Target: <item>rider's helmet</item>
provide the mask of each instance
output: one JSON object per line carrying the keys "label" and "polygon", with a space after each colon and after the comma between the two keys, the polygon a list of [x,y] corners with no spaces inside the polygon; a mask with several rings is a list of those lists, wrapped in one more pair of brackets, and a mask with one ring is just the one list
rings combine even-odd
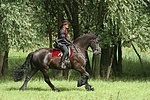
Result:
{"label": "rider's helmet", "polygon": [[69,21],[67,20],[63,20],[62,22],[62,26],[63,25],[69,24]]}

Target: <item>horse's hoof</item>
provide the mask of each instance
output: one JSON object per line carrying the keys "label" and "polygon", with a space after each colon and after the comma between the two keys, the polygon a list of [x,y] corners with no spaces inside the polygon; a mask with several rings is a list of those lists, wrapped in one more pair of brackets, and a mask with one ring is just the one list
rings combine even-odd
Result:
{"label": "horse's hoof", "polygon": [[91,87],[91,85],[86,85],[85,87],[87,91],[94,91],[94,87]]}
{"label": "horse's hoof", "polygon": [[60,90],[56,89],[57,90],[53,90],[56,92],[60,92]]}
{"label": "horse's hoof", "polygon": [[53,91],[58,92],[60,92],[60,90],[56,88],[54,88]]}
{"label": "horse's hoof", "polygon": [[94,91],[94,90],[93,86],[92,88],[86,89],[88,91]]}
{"label": "horse's hoof", "polygon": [[26,88],[21,88],[23,87],[19,88],[20,91],[24,91],[25,89]]}
{"label": "horse's hoof", "polygon": [[94,91],[94,87],[93,88],[92,86],[91,91]]}

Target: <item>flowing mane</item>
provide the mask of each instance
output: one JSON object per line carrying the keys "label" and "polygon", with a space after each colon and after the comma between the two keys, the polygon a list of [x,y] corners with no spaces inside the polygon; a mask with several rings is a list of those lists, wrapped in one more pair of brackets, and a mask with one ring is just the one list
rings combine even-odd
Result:
{"label": "flowing mane", "polygon": [[85,34],[84,34],[75,39],[74,42],[75,44],[79,42],[80,41],[85,41],[90,39],[94,39],[98,37],[94,34],[92,33],[87,33]]}

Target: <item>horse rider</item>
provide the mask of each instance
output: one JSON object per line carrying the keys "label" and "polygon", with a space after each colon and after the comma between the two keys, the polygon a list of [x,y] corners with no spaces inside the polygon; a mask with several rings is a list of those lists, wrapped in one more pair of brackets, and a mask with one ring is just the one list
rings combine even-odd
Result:
{"label": "horse rider", "polygon": [[63,54],[60,61],[60,67],[64,69],[66,68],[65,63],[64,64],[65,58],[69,55],[69,51],[68,46],[72,45],[72,41],[69,39],[68,35],[69,21],[67,20],[63,20],[60,27],[58,34],[58,38],[55,42],[55,45],[54,46],[62,51]]}

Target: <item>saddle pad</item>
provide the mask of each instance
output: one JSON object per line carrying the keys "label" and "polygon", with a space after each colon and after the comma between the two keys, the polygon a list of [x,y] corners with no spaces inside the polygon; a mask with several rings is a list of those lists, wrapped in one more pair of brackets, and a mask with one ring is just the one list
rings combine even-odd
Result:
{"label": "saddle pad", "polygon": [[[52,58],[57,57],[61,57],[63,54],[61,50],[57,49],[52,49],[52,53],[51,51],[52,55]],[[69,56],[71,59],[72,55],[72,51],[73,53],[72,47],[69,47]]]}

